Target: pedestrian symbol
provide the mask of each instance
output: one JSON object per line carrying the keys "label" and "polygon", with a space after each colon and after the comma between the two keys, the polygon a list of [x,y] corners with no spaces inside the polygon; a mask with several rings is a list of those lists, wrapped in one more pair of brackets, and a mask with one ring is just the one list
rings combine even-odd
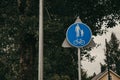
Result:
{"label": "pedestrian symbol", "polygon": [[79,25],[77,24],[76,28],[75,26],[76,37],[79,37],[84,35],[84,34],[83,30],[81,30]]}
{"label": "pedestrian symbol", "polygon": [[86,24],[80,23],[75,23],[71,25],[68,29],[66,33],[66,37],[70,45],[71,45],[75,47],[79,47],[77,48],[81,47],[84,47],[85,46],[90,42],[92,34],[90,29]]}

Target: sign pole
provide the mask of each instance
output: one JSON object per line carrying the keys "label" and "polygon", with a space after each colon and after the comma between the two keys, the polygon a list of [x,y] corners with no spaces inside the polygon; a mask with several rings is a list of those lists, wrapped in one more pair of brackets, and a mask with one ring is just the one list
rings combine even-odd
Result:
{"label": "sign pole", "polygon": [[78,77],[79,79],[77,80],[81,80],[81,59],[80,48],[78,48]]}
{"label": "sign pole", "polygon": [[43,80],[43,0],[39,0],[39,55],[38,60],[39,58],[38,63],[38,80]]}
{"label": "sign pole", "polygon": [[62,45],[62,47],[66,48],[71,47],[76,47],[78,50],[78,80],[81,80],[82,79],[81,74],[81,54],[79,53],[81,53],[80,49],[83,47],[89,48],[90,46],[91,48],[96,46],[93,40],[92,35],[91,29],[86,24],[82,23],[82,22],[78,16],[74,24],[70,25],[66,32],[66,37]]}

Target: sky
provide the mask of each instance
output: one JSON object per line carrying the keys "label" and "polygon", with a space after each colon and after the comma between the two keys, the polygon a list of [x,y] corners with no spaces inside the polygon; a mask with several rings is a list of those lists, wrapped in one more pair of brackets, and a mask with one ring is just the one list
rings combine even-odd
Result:
{"label": "sky", "polygon": [[104,54],[105,44],[105,39],[107,39],[107,43],[110,39],[112,31],[113,32],[114,32],[118,40],[120,41],[120,24],[118,25],[115,26],[117,27],[106,29],[109,31],[107,33],[102,35],[102,36],[99,35],[95,37],[94,38],[95,43],[100,44],[102,44],[100,46],[96,48],[96,47],[92,49],[90,53],[92,56],[96,56],[95,61],[91,62],[93,63],[86,61],[82,61],[81,64],[82,62],[82,67],[86,70],[88,75],[90,76],[93,75],[94,71],[97,75],[100,71],[100,63],[104,63],[105,54],[104,56],[105,52]]}

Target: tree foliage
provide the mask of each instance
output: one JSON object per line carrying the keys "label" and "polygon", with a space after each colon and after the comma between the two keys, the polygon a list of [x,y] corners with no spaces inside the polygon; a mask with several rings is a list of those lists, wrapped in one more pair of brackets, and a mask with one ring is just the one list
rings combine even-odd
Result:
{"label": "tree foliage", "polygon": [[[115,26],[115,21],[119,19],[119,9],[114,9],[112,4],[113,4],[114,1],[114,6],[118,7],[116,3],[117,0],[116,1],[110,0],[99,0],[95,1],[91,0],[74,0],[76,1],[70,0],[54,0],[48,1],[50,0],[45,0],[44,3],[44,27],[45,25],[44,31],[44,35],[45,51],[44,49],[45,54],[43,55],[48,58],[47,61],[49,63],[46,63],[53,72],[52,73],[55,74],[63,74],[64,71],[65,75],[69,75],[71,79],[76,79],[77,77],[78,76],[73,77],[74,73],[75,75],[77,74],[75,71],[77,71],[77,55],[75,49],[71,49],[75,51],[74,52],[69,49],[70,50],[66,49],[60,48],[61,44],[65,38],[65,34],[66,30],[70,24],[74,23],[75,20],[77,16],[79,16],[83,22],[89,25],[94,35],[98,34],[102,34],[104,31],[101,30],[101,28],[104,21],[107,24],[104,26],[108,27],[112,27]],[[51,76],[51,71],[44,74],[48,78],[49,76],[49,72],[50,74]],[[82,53],[82,59],[84,55],[85,57],[85,54],[88,54],[88,51]],[[52,68],[52,64],[56,65],[56,68]],[[72,69],[71,71],[71,65],[73,69],[74,67],[74,71]],[[45,70],[49,69],[46,66]],[[64,63],[63,64],[62,66],[60,62]],[[55,69],[57,68],[61,67],[60,68],[62,69]],[[69,68],[67,67],[66,66],[66,65],[70,67]],[[56,63],[58,64],[53,64]],[[75,67],[74,65],[75,63]],[[49,52],[50,51],[52,52]],[[65,56],[66,55],[68,56]],[[87,55],[86,56],[87,58]],[[58,56],[60,57],[57,57]],[[61,58],[62,57],[64,58]],[[60,60],[62,61],[59,61]]]}
{"label": "tree foliage", "polygon": [[[7,0],[2,0],[0,3],[0,11],[1,9],[0,20],[1,24],[0,25],[0,61],[1,65],[0,70],[0,79],[5,80],[30,80],[37,79],[37,64],[38,63],[34,62],[38,60],[35,57],[37,56],[36,52],[36,48],[35,48],[37,40],[38,24],[38,5],[40,5],[36,2],[38,1],[34,2],[33,0],[15,0],[11,1]],[[33,75],[35,77],[32,77]],[[33,9],[34,8],[36,9]],[[31,75],[32,73],[32,76]]]}
{"label": "tree foliage", "polygon": [[[115,25],[115,21],[119,19],[120,8],[119,5],[119,0],[95,0],[97,1],[91,0],[44,0],[44,79],[47,80],[49,79],[54,80],[52,79],[58,80],[56,78],[63,80],[67,79],[70,80],[77,79],[77,53],[76,49],[65,49],[61,48],[61,45],[65,37],[65,32],[69,25],[73,23],[77,16],[81,16],[80,17],[82,21],[90,26],[92,30],[94,35],[98,34],[102,34],[103,32],[101,28],[104,21],[106,23],[106,27],[112,27]],[[39,0],[1,0],[0,5],[0,79],[5,80],[35,80],[37,79],[38,51],[38,28],[39,4]],[[85,54],[87,58],[91,56],[88,53],[88,51],[86,51],[82,53],[82,59]]]}
{"label": "tree foliage", "polygon": [[111,27],[115,26],[116,22],[114,21],[119,20],[119,15],[120,9],[119,9],[120,7],[118,6],[119,2],[118,0],[95,0],[97,1],[91,0],[74,0],[76,1],[72,0],[56,0],[48,1],[50,0],[45,0],[44,5],[45,3],[45,9],[46,7],[48,12],[49,10],[49,15],[53,21],[53,19],[56,19],[62,22],[63,24],[64,22],[64,26],[67,27],[72,23],[73,23],[77,16],[79,16],[83,22],[89,25],[92,30],[93,34],[102,33],[102,31],[100,30],[102,26],[100,25],[104,23],[102,22],[106,22],[106,27]]}
{"label": "tree foliage", "polygon": [[[109,62],[110,69],[114,71],[118,74],[120,75],[120,69],[119,71],[120,67],[120,64],[119,66],[120,60],[120,55],[119,42],[114,33],[112,33],[111,36],[111,40],[108,42],[106,42],[106,50],[105,57],[106,55],[105,63],[108,64]],[[105,69],[105,64],[104,67]],[[102,64],[102,66],[103,66],[103,65]]]}

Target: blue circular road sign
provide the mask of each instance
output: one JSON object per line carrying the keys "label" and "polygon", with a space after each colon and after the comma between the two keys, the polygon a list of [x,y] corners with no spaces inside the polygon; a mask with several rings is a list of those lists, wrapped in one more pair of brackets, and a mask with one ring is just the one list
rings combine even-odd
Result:
{"label": "blue circular road sign", "polygon": [[83,47],[89,44],[90,40],[91,40],[92,34],[91,30],[86,24],[82,23],[75,23],[71,25],[70,26],[67,30],[66,35],[66,36],[68,43],[73,46],[79,48]]}

